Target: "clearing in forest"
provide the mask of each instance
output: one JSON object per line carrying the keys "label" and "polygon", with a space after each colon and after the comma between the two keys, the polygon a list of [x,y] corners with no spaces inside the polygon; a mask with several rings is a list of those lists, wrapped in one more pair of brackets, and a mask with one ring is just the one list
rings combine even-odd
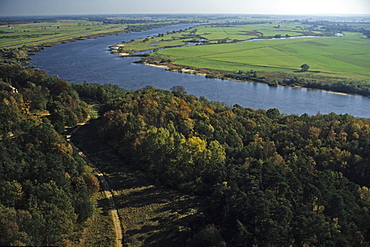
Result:
{"label": "clearing in forest", "polygon": [[193,222],[201,217],[202,213],[200,210],[202,201],[197,197],[185,195],[175,191],[159,187],[152,182],[147,180],[144,173],[130,166],[124,161],[118,157],[112,149],[104,143],[104,140],[97,138],[94,122],[81,127],[74,135],[74,141],[80,148],[99,168],[104,174],[107,179],[112,191],[122,226],[124,246],[180,246],[184,244],[190,233]]}

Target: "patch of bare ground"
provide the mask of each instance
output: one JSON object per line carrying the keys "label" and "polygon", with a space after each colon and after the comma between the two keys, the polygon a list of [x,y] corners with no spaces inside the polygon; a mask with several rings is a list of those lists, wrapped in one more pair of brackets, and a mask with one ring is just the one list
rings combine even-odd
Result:
{"label": "patch of bare ground", "polygon": [[91,123],[81,127],[74,135],[74,141],[79,147],[99,168],[104,174],[107,179],[113,193],[114,198],[123,230],[123,236],[124,246],[185,246],[186,240],[191,235],[192,227],[197,221],[201,219],[203,214],[200,209],[205,201],[198,197],[185,195],[177,191],[161,187],[148,180],[143,172],[138,170],[127,164],[101,139],[97,138],[96,132],[94,119]]}

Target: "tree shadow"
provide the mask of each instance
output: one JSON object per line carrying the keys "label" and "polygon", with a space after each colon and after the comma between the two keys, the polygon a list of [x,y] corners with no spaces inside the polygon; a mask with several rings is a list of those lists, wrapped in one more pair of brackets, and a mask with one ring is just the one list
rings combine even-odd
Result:
{"label": "tree shadow", "polygon": [[308,70],[310,71],[297,70],[293,70],[294,73],[319,73],[322,71],[314,71]]}
{"label": "tree shadow", "polygon": [[[186,195],[174,190],[159,187],[147,179],[145,173],[131,166],[116,154],[114,150],[106,144],[105,140],[100,139],[95,135],[94,123],[81,127],[76,133],[80,148],[99,168],[103,172],[113,192],[114,200],[124,231],[124,241],[131,246],[184,246],[187,239],[190,235],[195,221],[203,217],[203,215],[200,211],[200,205],[205,203],[203,199],[199,197],[191,196]],[[109,205],[108,199],[103,199],[98,202],[105,210],[108,213],[107,205]]]}

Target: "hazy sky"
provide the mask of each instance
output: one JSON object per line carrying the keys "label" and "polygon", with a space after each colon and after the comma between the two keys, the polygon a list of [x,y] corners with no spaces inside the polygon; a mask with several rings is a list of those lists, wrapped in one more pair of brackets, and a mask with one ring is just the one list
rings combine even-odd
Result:
{"label": "hazy sky", "polygon": [[150,13],[225,13],[248,14],[286,14],[290,15],[309,14],[370,14],[370,0],[0,0],[0,16],[19,15],[64,15],[69,14],[73,15],[78,14],[109,14]]}

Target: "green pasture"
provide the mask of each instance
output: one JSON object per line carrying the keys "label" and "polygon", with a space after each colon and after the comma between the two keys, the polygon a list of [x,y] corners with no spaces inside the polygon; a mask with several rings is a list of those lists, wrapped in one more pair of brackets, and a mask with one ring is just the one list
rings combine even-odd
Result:
{"label": "green pasture", "polygon": [[90,34],[104,33],[105,32],[118,30],[115,25],[104,25],[99,22],[94,22],[82,20],[62,20],[54,22],[30,23],[24,24],[4,25],[0,26],[0,47],[2,47],[19,44],[20,47],[24,43],[32,42],[33,44],[44,43],[47,41],[53,42],[63,40],[68,36],[68,38],[78,38],[81,36],[86,36]]}
{"label": "green pasture", "polygon": [[321,34],[321,31],[319,27],[314,28],[310,25],[304,25],[297,22],[282,23],[278,22],[271,22],[273,23],[257,24],[236,25],[230,24],[224,24],[220,25],[214,24],[206,25],[197,27],[197,34],[206,39],[211,43],[216,43],[220,40],[225,40],[229,42],[236,40],[240,41],[254,38],[267,37],[272,37],[276,35],[287,36],[299,36],[304,35],[308,33],[315,34]]}
{"label": "green pasture", "polygon": [[143,51],[162,48],[168,47],[172,47],[181,46],[188,44],[188,42],[193,40],[195,38],[192,36],[187,36],[191,33],[191,29],[186,31],[166,34],[164,36],[160,36],[156,35],[152,37],[143,38],[141,39],[126,43],[122,51],[122,52],[135,53],[133,52]]}
{"label": "green pasture", "polygon": [[[260,36],[267,37],[278,35],[285,36],[299,36],[308,31],[309,25],[301,25],[298,28],[296,23],[281,24],[277,23],[272,23],[270,24],[261,24],[241,25],[221,24],[223,25],[213,24],[205,25],[194,27],[194,29],[182,32],[172,33],[159,37],[155,36],[133,41],[125,44],[123,52],[127,52],[131,53],[141,51],[167,47],[182,46],[193,40],[197,41],[201,38],[207,39],[211,44],[218,43],[219,40],[224,40],[228,43],[262,37]],[[189,36],[190,32],[196,30],[195,36]],[[159,43],[152,45],[157,42]],[[278,25],[280,25],[278,29]]]}
{"label": "green pasture", "polygon": [[190,47],[175,48],[160,50],[155,54],[161,57],[171,59],[175,64],[201,68],[205,68],[229,71],[236,71],[240,70],[247,71],[252,69],[258,71],[288,73],[294,73],[295,70],[299,70],[302,64],[309,64],[311,72],[307,72],[307,75],[313,71],[320,71],[319,75],[364,79],[370,79],[370,39],[366,39],[361,33],[345,33],[345,37],[326,37],[291,39],[281,39],[260,41],[243,43],[236,43],[205,45]]}

